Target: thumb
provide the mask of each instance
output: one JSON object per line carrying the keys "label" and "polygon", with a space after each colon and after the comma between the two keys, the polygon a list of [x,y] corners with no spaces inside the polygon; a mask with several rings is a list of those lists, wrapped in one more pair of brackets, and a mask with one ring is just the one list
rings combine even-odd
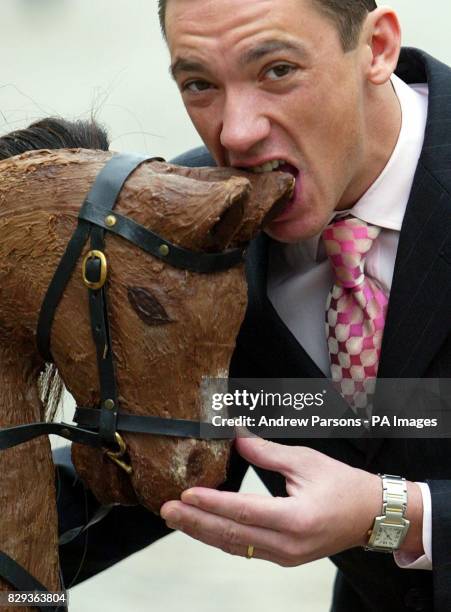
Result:
{"label": "thumb", "polygon": [[287,476],[293,472],[295,468],[296,454],[296,449],[292,447],[272,442],[256,436],[250,437],[237,437],[235,441],[235,446],[240,455],[253,465],[272,471],[278,472],[285,476]]}

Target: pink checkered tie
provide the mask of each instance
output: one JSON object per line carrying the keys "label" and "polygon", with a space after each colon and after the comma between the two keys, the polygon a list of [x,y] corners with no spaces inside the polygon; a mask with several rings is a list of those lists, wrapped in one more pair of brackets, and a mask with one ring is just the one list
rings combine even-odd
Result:
{"label": "pink checkered tie", "polygon": [[365,414],[370,408],[371,400],[375,387],[388,299],[376,280],[365,275],[364,268],[365,258],[381,228],[368,224],[357,218],[348,217],[331,223],[323,232],[324,244],[335,275],[335,282],[327,298],[326,325],[326,333],[330,357],[332,378],[344,398],[356,412]]}

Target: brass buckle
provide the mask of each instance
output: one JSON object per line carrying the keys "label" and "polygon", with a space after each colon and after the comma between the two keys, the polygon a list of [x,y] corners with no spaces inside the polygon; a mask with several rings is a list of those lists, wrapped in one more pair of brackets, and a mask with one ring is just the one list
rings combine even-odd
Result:
{"label": "brass buckle", "polygon": [[126,451],[126,446],[125,442],[122,437],[118,432],[115,432],[115,438],[120,450],[116,451],[106,450],[105,452],[108,457],[120,467],[128,474],[131,474],[132,470],[132,467],[121,460]]}
{"label": "brass buckle", "polygon": [[[96,250],[90,250],[85,256],[82,263],[82,270],[83,282],[88,288],[96,290],[102,288],[105,283],[107,276],[107,261],[105,256],[103,252]],[[86,276],[86,266],[89,259],[93,259],[96,258],[100,259],[101,263],[100,277],[99,281],[93,282],[88,280]]]}

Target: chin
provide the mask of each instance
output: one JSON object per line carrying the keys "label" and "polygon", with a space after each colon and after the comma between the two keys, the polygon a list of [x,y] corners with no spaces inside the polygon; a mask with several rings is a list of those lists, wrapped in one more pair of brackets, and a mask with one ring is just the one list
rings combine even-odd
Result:
{"label": "chin", "polygon": [[313,198],[311,193],[307,194],[304,184],[303,198],[300,193],[288,205],[282,213],[268,224],[264,229],[265,233],[275,240],[279,242],[290,244],[309,239],[320,233],[327,224],[332,213],[328,213],[328,207],[323,205],[325,198],[321,198],[317,192]]}
{"label": "chin", "polygon": [[276,241],[289,244],[298,242],[312,237],[319,233],[323,227],[321,224],[319,227],[301,219],[287,220],[281,221],[274,221],[267,226],[264,230],[266,234]]}

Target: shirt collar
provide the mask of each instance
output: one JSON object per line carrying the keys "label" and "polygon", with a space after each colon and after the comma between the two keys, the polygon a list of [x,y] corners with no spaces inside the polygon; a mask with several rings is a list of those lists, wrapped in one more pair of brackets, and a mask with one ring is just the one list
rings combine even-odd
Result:
{"label": "shirt collar", "polygon": [[387,164],[380,175],[367,191],[351,210],[350,214],[370,223],[383,228],[400,231],[413,182],[416,168],[422,149],[426,124],[428,99],[425,91],[418,91],[410,87],[395,75],[392,75],[392,83],[401,106],[402,118],[401,130],[394,150]]}

